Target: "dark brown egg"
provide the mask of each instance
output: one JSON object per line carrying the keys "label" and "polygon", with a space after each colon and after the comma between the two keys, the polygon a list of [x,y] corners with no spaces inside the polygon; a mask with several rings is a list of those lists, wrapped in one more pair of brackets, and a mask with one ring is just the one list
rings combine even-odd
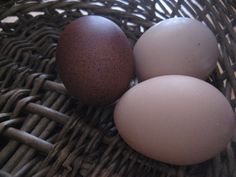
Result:
{"label": "dark brown egg", "polygon": [[128,88],[133,75],[133,56],[131,47],[128,40],[123,32],[115,23],[110,20],[100,16],[91,15],[82,17],[72,22],[67,26],[62,34],[57,47],[56,54],[56,62],[59,75],[70,94],[84,103],[92,105],[103,105],[111,103],[117,100]]}

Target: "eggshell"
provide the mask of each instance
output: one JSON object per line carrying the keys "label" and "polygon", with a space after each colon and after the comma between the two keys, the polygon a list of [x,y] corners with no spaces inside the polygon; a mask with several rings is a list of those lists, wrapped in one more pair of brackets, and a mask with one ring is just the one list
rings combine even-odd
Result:
{"label": "eggshell", "polygon": [[178,74],[182,75],[186,75],[196,77],[202,79],[206,79],[216,66],[217,60],[219,54],[216,39],[214,35],[207,26],[200,22],[196,20],[188,18],[181,17],[177,18],[172,18],[164,20],[148,29],[140,38],[135,45],[134,50],[135,62],[136,70],[137,74],[141,80],[145,80],[156,76]]}
{"label": "eggshell", "polygon": [[114,117],[116,126],[121,136],[132,148],[146,156],[167,163],[178,165],[187,165],[199,163],[212,158],[225,149],[233,134],[235,127],[234,113],[229,103],[222,93],[208,83],[193,77],[176,75],[168,75],[154,78],[140,83],[132,88],[124,94],[118,103],[115,108]]}
{"label": "eggshell", "polygon": [[92,105],[103,105],[111,103],[117,99],[127,90],[134,73],[133,55],[131,47],[127,38],[120,28],[112,21],[103,17],[91,15],[82,17],[70,23],[65,29],[60,38],[56,53],[56,63],[59,74],[65,86],[73,97],[80,99],[84,103]]}

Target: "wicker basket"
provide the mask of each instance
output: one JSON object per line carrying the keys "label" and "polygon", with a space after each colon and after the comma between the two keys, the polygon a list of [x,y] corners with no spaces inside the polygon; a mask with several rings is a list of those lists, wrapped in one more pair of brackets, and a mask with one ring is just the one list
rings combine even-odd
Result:
{"label": "wicker basket", "polygon": [[[101,15],[111,19],[122,28],[133,44],[145,30],[160,20],[176,16],[187,16],[204,22],[215,34],[218,41],[221,56],[218,61],[217,68],[207,80],[220,90],[229,100],[234,109],[236,105],[234,94],[236,90],[236,80],[235,76],[236,64],[236,1],[202,0],[197,1],[191,0],[162,0],[158,1],[148,0],[95,0],[38,2],[34,1],[11,0],[11,1],[0,1],[0,38],[1,42],[0,51],[0,177],[12,176],[17,177],[51,177],[55,176],[102,177],[236,177],[236,145],[234,140],[228,145],[227,150],[211,160],[194,166],[174,166],[151,160],[133,151],[120,139],[113,122],[113,107],[97,108],[84,105],[70,97],[58,77],[55,67],[55,50],[59,36],[66,24],[82,15],[93,14]],[[15,21],[8,23],[9,17]]]}

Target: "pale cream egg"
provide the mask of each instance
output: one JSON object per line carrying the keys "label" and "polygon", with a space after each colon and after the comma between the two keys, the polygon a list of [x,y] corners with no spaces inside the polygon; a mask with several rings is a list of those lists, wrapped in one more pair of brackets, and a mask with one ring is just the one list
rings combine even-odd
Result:
{"label": "pale cream egg", "polygon": [[206,79],[216,66],[217,61],[219,53],[215,36],[207,26],[199,21],[188,18],[180,17],[178,18],[172,18],[164,20],[157,24],[153,26],[144,33],[136,43],[134,49],[136,72],[140,80],[145,80],[154,77],[162,75],[171,75],[175,74],[182,75],[186,75],[196,77],[202,79]]}

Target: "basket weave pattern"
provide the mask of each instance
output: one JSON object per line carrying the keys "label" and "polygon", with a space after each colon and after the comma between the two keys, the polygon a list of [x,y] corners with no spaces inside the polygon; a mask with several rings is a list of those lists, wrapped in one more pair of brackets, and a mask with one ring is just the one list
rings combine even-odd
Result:
{"label": "basket weave pattern", "polygon": [[[190,0],[184,1],[165,0],[161,1],[123,0],[118,1],[112,0],[108,1],[102,0],[81,0],[81,2],[75,1],[55,1],[51,2],[21,1],[0,2],[0,44],[0,170],[0,176],[29,177],[75,176],[84,177],[173,177],[236,177],[236,145],[234,141],[230,143],[225,151],[215,158],[199,165],[184,167],[176,167],[148,159],[130,149],[119,136],[113,122],[113,106],[98,108],[84,105],[77,100],[71,98],[58,77],[55,65],[55,51],[60,34],[66,25],[74,19],[87,14],[95,14],[104,16],[111,19],[121,27],[133,44],[145,30],[160,20],[176,16],[185,16],[198,19],[208,25],[215,35],[219,44],[220,54],[217,67],[207,81],[212,84],[220,90],[227,98],[235,110],[236,104],[234,94],[236,90],[235,66],[236,54],[236,6],[234,2],[212,1],[194,1]],[[12,23],[5,22],[6,17],[17,17],[16,21]]]}

